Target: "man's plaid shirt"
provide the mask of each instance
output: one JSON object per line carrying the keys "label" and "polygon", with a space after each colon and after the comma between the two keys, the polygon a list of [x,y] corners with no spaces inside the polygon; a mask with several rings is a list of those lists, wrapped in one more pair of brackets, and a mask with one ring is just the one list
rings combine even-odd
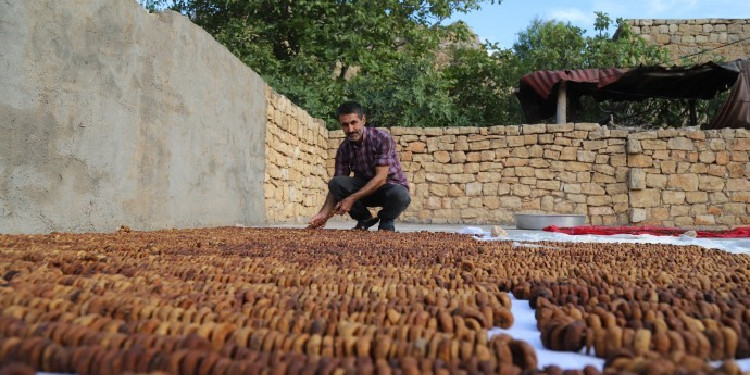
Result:
{"label": "man's plaid shirt", "polygon": [[387,183],[401,185],[409,189],[407,180],[400,163],[397,155],[395,142],[390,134],[382,130],[365,126],[363,130],[362,141],[358,144],[353,143],[346,139],[342,142],[337,151],[335,162],[335,176],[349,176],[352,171],[355,177],[371,180],[374,176],[376,166],[389,166]]}

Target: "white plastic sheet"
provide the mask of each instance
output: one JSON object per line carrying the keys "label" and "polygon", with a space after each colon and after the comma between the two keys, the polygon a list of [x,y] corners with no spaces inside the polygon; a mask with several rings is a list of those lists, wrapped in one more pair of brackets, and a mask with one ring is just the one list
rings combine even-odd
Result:
{"label": "white plastic sheet", "polygon": [[[473,235],[477,239],[483,241],[513,241],[514,246],[538,246],[537,242],[546,241],[550,242],[607,243],[643,243],[685,245],[693,245],[724,250],[737,254],[750,254],[750,239],[719,239],[665,236],[641,235],[615,235],[611,236],[593,235],[569,235],[565,234],[539,231],[511,231],[507,237],[494,237],[489,233],[478,227],[468,226],[460,230],[460,233]],[[580,353],[551,351],[541,346],[540,332],[536,328],[535,313],[526,300],[519,300],[512,297],[512,311],[514,318],[514,325],[508,330],[496,328],[489,332],[490,336],[501,333],[505,333],[517,339],[523,340],[532,345],[537,352],[540,369],[547,366],[556,365],[563,369],[582,369],[587,365],[591,365],[601,370],[604,360]],[[736,360],[743,372],[750,371],[750,359]],[[723,361],[716,361],[711,364],[719,368]]]}

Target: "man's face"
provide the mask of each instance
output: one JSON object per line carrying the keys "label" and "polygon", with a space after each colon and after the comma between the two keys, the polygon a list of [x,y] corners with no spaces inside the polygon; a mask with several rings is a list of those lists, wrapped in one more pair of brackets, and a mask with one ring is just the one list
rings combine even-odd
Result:
{"label": "man's face", "polygon": [[363,132],[363,128],[366,120],[364,115],[360,116],[356,113],[351,113],[349,114],[343,114],[339,115],[338,119],[342,130],[345,134],[350,142],[358,143],[362,140]]}

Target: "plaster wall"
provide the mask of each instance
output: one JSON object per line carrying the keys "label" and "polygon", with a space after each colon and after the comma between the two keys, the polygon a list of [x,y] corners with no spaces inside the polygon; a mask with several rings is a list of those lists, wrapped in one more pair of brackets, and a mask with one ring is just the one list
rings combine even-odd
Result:
{"label": "plaster wall", "polygon": [[[123,225],[142,230],[307,221],[323,204],[342,132],[326,130],[325,125],[277,93],[202,30],[175,12],[148,14],[133,0],[43,0],[0,3],[0,144],[0,233],[67,231],[112,231]],[[743,130],[698,131],[669,129],[647,132],[609,129],[595,124],[539,124],[483,127],[390,128],[411,186],[412,204],[400,219],[420,223],[512,223],[514,212],[585,213],[592,224],[655,224],[723,228],[750,224],[750,132]]]}
{"label": "plaster wall", "polygon": [[0,1],[0,145],[0,233],[31,233],[55,231],[112,231],[122,225],[141,230],[261,223],[265,221],[263,176],[265,161],[265,83],[203,30],[175,12],[149,14],[133,0],[26,0],[22,1]]}

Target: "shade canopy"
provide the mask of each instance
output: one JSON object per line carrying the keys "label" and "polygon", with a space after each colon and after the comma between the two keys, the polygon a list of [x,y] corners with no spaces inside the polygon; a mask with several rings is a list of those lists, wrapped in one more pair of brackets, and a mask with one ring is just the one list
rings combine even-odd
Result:
{"label": "shade canopy", "polygon": [[724,63],[709,62],[691,67],[675,67],[669,68],[654,66],[631,69],[594,69],[539,71],[523,75],[518,93],[527,122],[535,122],[554,116],[557,105],[557,94],[562,82],[565,82],[565,90],[568,97],[590,96],[599,101],[607,100],[620,101],[638,101],[651,98],[690,99],[710,99],[731,86],[728,101],[706,128],[743,127],[750,127],[750,59],[742,59]]}

